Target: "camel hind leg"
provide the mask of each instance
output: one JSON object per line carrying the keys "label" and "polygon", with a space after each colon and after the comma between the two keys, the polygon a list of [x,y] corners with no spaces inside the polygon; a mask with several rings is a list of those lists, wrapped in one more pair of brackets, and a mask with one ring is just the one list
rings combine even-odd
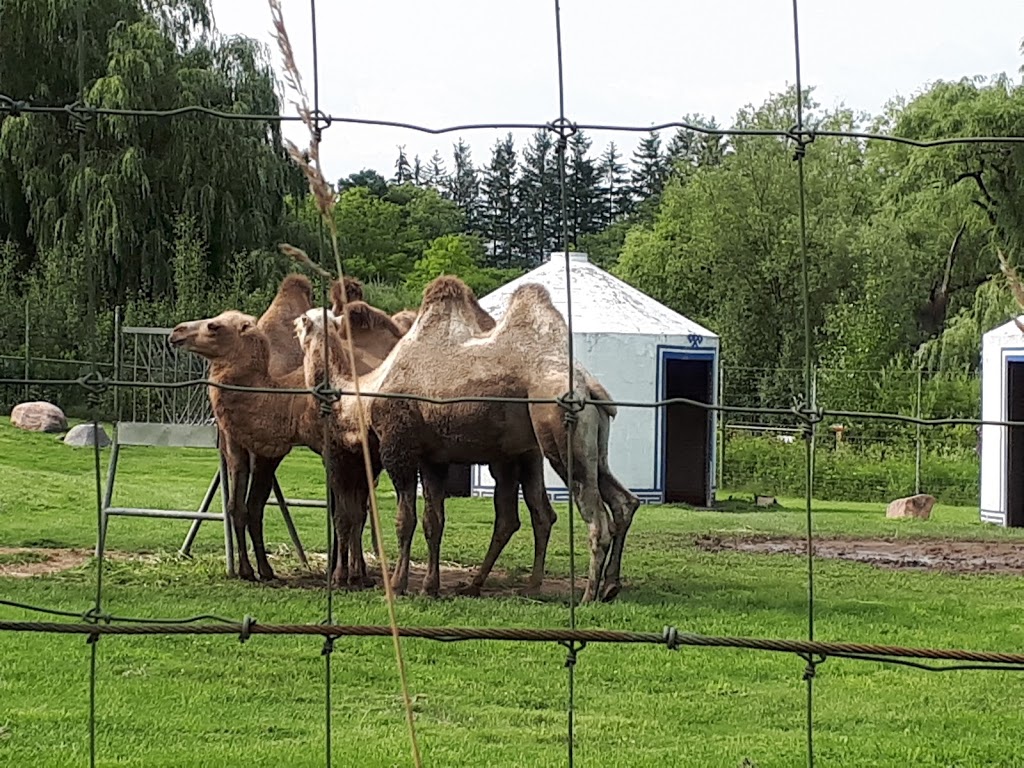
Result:
{"label": "camel hind leg", "polygon": [[534,559],[532,572],[527,586],[524,592],[528,594],[535,594],[539,592],[544,576],[547,551],[553,526],[557,520],[557,515],[554,510],[546,491],[544,475],[544,457],[539,453],[531,453],[520,460],[520,480],[523,490],[524,499],[530,512],[534,538]]}
{"label": "camel hind leg", "polygon": [[604,582],[600,596],[602,601],[609,602],[617,596],[621,589],[621,563],[626,536],[633,520],[634,515],[640,504],[639,499],[621,484],[611,472],[603,468],[599,470],[598,485],[602,499],[612,513],[614,524],[614,534],[603,578]]}
{"label": "camel hind leg", "polygon": [[[579,414],[572,432],[572,446],[567,445],[569,434],[558,406],[530,405],[535,428],[547,459],[575,498],[581,516],[588,525],[588,543],[590,551],[587,587],[580,602],[589,603],[596,599],[612,541],[613,523],[602,498],[599,487],[600,454],[599,443],[600,426],[596,408],[589,405]],[[570,449],[572,453],[572,478],[568,476],[568,458]]]}
{"label": "camel hind leg", "polygon": [[422,594],[434,597],[440,596],[440,552],[445,520],[444,502],[445,498],[445,484],[448,468],[448,464],[436,464],[424,462],[420,468],[424,499],[423,516],[423,524],[424,534],[427,541],[428,557],[427,571],[421,589]]}

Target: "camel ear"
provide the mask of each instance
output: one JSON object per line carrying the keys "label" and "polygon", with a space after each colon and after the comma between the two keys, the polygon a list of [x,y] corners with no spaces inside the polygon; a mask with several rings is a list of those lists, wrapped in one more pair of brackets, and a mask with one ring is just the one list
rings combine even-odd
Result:
{"label": "camel ear", "polygon": [[239,331],[243,334],[251,330],[253,326],[249,320],[243,320],[239,326]]}

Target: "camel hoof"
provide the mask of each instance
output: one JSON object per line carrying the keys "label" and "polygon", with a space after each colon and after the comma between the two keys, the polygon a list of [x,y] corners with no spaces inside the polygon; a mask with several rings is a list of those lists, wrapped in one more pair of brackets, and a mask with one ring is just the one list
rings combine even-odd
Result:
{"label": "camel hoof", "polygon": [[377,584],[375,579],[369,576],[363,576],[361,582],[362,586],[365,588],[374,588]]}
{"label": "camel hoof", "polygon": [[461,596],[472,597],[481,597],[482,585],[474,583],[469,583],[457,588],[456,593]]}
{"label": "camel hoof", "polygon": [[266,582],[273,581],[277,578],[272,568],[268,567],[265,569],[260,568],[259,573],[260,581]]}
{"label": "camel hoof", "polygon": [[254,571],[250,568],[246,569],[240,567],[237,572],[238,578],[242,580],[247,581],[256,582],[256,577]]}
{"label": "camel hoof", "polygon": [[519,590],[519,594],[524,597],[536,597],[540,595],[541,588],[541,584],[527,584]]}
{"label": "camel hoof", "polygon": [[439,585],[424,583],[420,591],[420,594],[425,597],[436,598],[440,597],[440,589]]}
{"label": "camel hoof", "polygon": [[611,602],[617,597],[621,590],[621,583],[617,582],[613,582],[605,586],[602,591],[601,598],[602,602]]}
{"label": "camel hoof", "polygon": [[595,598],[594,593],[589,585],[580,599],[580,604],[588,604],[594,602]]}

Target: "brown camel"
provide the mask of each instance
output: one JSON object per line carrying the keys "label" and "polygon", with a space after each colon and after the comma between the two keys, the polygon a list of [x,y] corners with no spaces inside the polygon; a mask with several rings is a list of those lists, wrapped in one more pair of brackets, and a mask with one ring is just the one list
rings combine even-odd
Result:
{"label": "brown camel", "polygon": [[[271,394],[229,390],[211,385],[210,396],[218,426],[229,436],[226,445],[246,455],[232,457],[229,474],[229,510],[236,536],[240,577],[252,580],[253,572],[246,550],[245,531],[249,531],[261,580],[273,579],[273,572],[266,557],[262,526],[263,511],[272,486],[273,471],[292,447],[304,445],[322,455],[324,431],[318,403],[311,394]],[[254,317],[230,310],[216,317],[178,324],[169,336],[169,343],[205,357],[210,361],[210,381],[218,384],[275,389],[305,389],[305,373],[301,367],[282,377],[271,377],[269,370],[271,352],[269,338],[258,326]],[[336,530],[344,530],[354,470],[344,456],[331,451],[331,492],[335,500],[334,518]],[[332,579],[334,584],[365,585],[365,564],[360,550],[354,574],[349,571],[349,558],[341,556],[336,558]],[[361,457],[354,480],[365,479]],[[333,548],[337,554],[346,544],[339,536]],[[251,468],[246,456],[253,456],[255,468]]]}
{"label": "brown camel", "polygon": [[301,349],[294,338],[293,325],[295,319],[314,306],[312,283],[306,276],[296,273],[291,273],[284,278],[275,297],[267,309],[260,317],[256,326],[267,335],[272,353],[269,364],[270,374],[275,377],[282,376],[300,367],[303,363]]}
{"label": "brown camel", "polygon": [[[599,409],[600,428],[599,433],[600,459],[598,484],[602,499],[612,513],[614,522],[612,547],[603,577],[605,585],[601,596],[604,601],[611,601],[621,589],[621,561],[626,536],[640,503],[639,499],[620,483],[608,466],[608,442],[611,420],[617,413],[617,408],[608,401],[612,399],[606,388],[581,366],[577,366],[577,372],[582,374],[587,388],[587,397],[592,401],[607,401]],[[496,324],[492,316],[481,307],[471,288],[465,285],[465,296],[471,312],[463,313],[467,320],[471,318],[475,323],[455,323],[448,326],[450,342],[462,342],[474,335],[485,333],[495,328]],[[500,506],[496,503],[496,517],[492,545],[495,560],[520,525],[517,503],[508,502]],[[512,500],[517,498],[518,488],[503,489],[503,477],[507,483],[512,476],[510,467],[490,466],[495,482],[495,497],[507,493]],[[486,560],[484,566],[465,593],[478,595],[490,568]],[[526,480],[538,482],[547,499],[541,462],[539,473],[531,472],[524,476]],[[534,524],[535,553],[537,549],[537,521],[534,510],[530,509]],[[553,527],[557,519],[553,509],[547,504]]]}
{"label": "brown camel", "polygon": [[[498,556],[520,526],[518,506],[518,489],[522,482],[534,530],[535,556],[534,575],[525,591],[529,593],[539,589],[550,531],[557,517],[545,492],[543,478],[543,457],[538,449],[526,454],[517,454],[508,460],[491,462],[489,467],[497,483],[494,497],[495,519],[491,543],[483,564],[470,584],[460,590],[463,594],[478,595]],[[306,386],[314,386],[323,380],[324,339],[322,311],[312,310],[296,322],[297,333],[306,355]],[[345,321],[332,315],[329,319],[329,331],[326,336],[333,373],[331,379],[335,387],[348,389],[353,379],[344,355],[343,337]],[[358,427],[352,397],[338,408],[339,420],[342,424],[339,431],[355,434]],[[364,314],[357,303],[349,306],[354,327],[389,326],[379,312],[376,322],[361,319]],[[483,312],[481,320],[493,326],[493,320]],[[366,521],[357,521],[358,531]],[[361,381],[364,370],[356,370]],[[391,336],[392,347],[398,338]],[[361,541],[361,534],[353,541]],[[523,418],[529,418],[524,409]]]}
{"label": "brown camel", "polygon": [[[448,463],[500,463],[541,450],[574,494],[590,531],[591,556],[588,583],[583,599],[588,602],[596,598],[612,538],[613,523],[603,503],[599,485],[601,458],[601,408],[588,404],[578,412],[572,434],[573,478],[567,479],[567,437],[562,408],[557,404],[464,403],[446,406],[395,398],[369,398],[370,421],[379,440],[381,459],[397,490],[399,511],[395,522],[401,550],[392,583],[397,592],[407,589],[411,541],[416,523],[416,490],[417,468],[422,478],[425,499],[424,528],[430,557],[423,591],[431,595],[439,592],[440,541],[444,522],[444,478]],[[439,277],[427,287],[417,322],[381,366],[359,383],[368,392],[415,394],[443,398],[469,396],[525,397],[551,399],[565,392],[567,327],[544,288],[531,283],[516,290],[503,321],[488,333],[476,334],[478,321],[471,290],[457,278]],[[586,373],[580,365],[574,393],[580,401],[587,397]],[[530,487],[543,487],[542,483],[524,483],[524,496]],[[543,576],[535,569],[533,581]]]}

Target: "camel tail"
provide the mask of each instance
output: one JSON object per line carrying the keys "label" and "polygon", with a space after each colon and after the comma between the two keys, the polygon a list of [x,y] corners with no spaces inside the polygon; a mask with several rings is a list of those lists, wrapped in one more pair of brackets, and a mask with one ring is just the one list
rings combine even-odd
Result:
{"label": "camel tail", "polygon": [[[588,391],[588,398],[594,400],[608,401],[612,400],[611,396],[604,386],[595,380],[588,377],[586,383]],[[598,403],[597,407],[601,409],[608,417],[613,418],[617,415],[617,407],[610,402]]]}

